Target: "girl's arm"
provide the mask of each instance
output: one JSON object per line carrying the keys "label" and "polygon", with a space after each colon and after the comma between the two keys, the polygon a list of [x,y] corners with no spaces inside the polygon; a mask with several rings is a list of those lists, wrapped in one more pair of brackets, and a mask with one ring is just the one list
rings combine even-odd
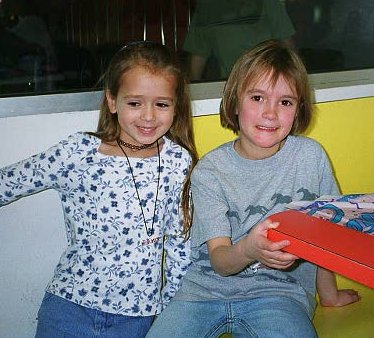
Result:
{"label": "girl's arm", "polygon": [[244,237],[235,244],[232,244],[230,238],[226,237],[220,237],[212,239],[207,242],[208,250],[212,267],[219,275],[226,276],[236,274],[255,262],[259,262],[269,267],[276,269],[285,269],[292,265],[298,257],[280,250],[290,243],[286,240],[276,242],[268,241],[267,234],[268,229],[277,227],[279,223],[274,223],[269,220],[265,220],[257,225],[250,231],[248,235]]}
{"label": "girl's arm", "polygon": [[180,165],[176,164],[173,173],[177,182],[174,188],[176,190],[172,193],[174,194],[173,203],[169,204],[167,209],[163,218],[165,225],[164,254],[163,269],[163,274],[164,278],[163,282],[162,295],[163,304],[166,305],[175,294],[181,285],[182,278],[185,274],[191,262],[190,257],[190,240],[187,240],[183,232],[183,213],[181,205],[181,200],[182,190],[185,179],[185,173],[190,165],[190,156],[186,153],[180,160],[182,164]]}
{"label": "girl's arm", "polygon": [[186,241],[184,235],[167,235],[165,239],[164,247],[165,251],[164,264],[164,283],[162,291],[162,299],[165,306],[169,301],[175,294],[179,288],[182,282],[182,278],[185,274],[191,262],[190,259],[190,241]]}
{"label": "girl's arm", "polygon": [[343,306],[359,301],[360,297],[357,291],[352,289],[345,289],[339,290],[337,286],[336,277],[334,273],[321,267],[317,267],[317,291],[319,296],[320,304],[323,306],[327,306],[338,307]]}
{"label": "girl's arm", "polygon": [[[174,296],[181,285],[182,279],[186,272],[191,262],[190,257],[190,240],[186,240],[185,235],[182,233],[183,225],[181,217],[182,211],[178,213],[169,212],[169,215],[174,215],[169,222],[170,227],[167,227],[164,240],[164,250],[163,273],[162,302],[165,307],[170,300]],[[178,201],[176,204],[176,208],[178,208]]]}
{"label": "girl's arm", "polygon": [[69,141],[73,144],[75,135],[71,135],[68,142],[64,140],[46,150],[32,156],[28,158],[0,169],[0,206],[8,204],[15,201],[20,198],[51,188],[58,189],[59,179],[69,172],[68,166],[73,162],[68,162],[69,158]]}

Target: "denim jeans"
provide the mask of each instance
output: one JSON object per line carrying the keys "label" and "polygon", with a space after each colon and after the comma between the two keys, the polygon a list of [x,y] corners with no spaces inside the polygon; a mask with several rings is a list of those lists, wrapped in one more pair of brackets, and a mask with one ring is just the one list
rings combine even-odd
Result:
{"label": "denim jeans", "polygon": [[314,327],[304,308],[295,301],[285,297],[264,297],[241,301],[203,301],[197,302],[172,300],[164,311],[158,316],[147,335],[146,338],[163,338],[167,337],[180,338],[215,338],[226,332],[232,333],[233,337],[286,338],[317,338]]}
{"label": "denim jeans", "polygon": [[108,313],[84,307],[49,293],[45,293],[38,315],[38,320],[36,338],[118,338],[140,338],[145,336],[153,320],[154,316],[146,317],[134,317]]}

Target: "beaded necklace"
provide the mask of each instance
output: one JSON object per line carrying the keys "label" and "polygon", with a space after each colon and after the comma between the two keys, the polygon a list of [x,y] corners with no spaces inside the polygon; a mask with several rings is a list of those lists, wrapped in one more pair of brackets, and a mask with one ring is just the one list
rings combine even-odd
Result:
{"label": "beaded necklace", "polygon": [[143,144],[139,146],[138,145],[134,145],[130,143],[128,143],[120,139],[117,139],[117,142],[119,146],[124,146],[131,149],[131,150],[136,151],[137,151],[151,147],[154,143],[150,144]]}

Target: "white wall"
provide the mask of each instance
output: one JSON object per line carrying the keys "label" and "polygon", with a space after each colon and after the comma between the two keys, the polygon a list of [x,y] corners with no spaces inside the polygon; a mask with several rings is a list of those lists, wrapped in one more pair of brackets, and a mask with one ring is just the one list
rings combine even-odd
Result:
{"label": "white wall", "polygon": [[[53,191],[47,191],[22,199],[0,209],[0,229],[1,233],[0,248],[0,338],[29,338],[34,337],[37,312],[44,293],[44,288],[53,274],[53,270],[66,243],[62,212],[58,195]],[[95,130],[97,121],[98,113],[94,112],[81,112],[35,115],[0,118],[0,167],[22,159],[47,148],[75,131],[82,130]]]}

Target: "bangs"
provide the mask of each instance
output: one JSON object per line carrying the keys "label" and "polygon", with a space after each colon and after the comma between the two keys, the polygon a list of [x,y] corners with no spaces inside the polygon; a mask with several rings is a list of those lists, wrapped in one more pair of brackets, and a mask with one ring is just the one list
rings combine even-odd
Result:
{"label": "bangs", "polygon": [[299,97],[300,92],[296,84],[298,83],[296,77],[298,73],[295,71],[286,70],[279,67],[274,68],[267,64],[258,65],[252,69],[248,70],[248,74],[246,78],[245,76],[238,87],[238,98],[241,98],[242,96],[248,88],[256,86],[257,83],[264,82],[269,82],[272,88],[275,86],[280,77],[283,77],[286,82],[293,92]]}

